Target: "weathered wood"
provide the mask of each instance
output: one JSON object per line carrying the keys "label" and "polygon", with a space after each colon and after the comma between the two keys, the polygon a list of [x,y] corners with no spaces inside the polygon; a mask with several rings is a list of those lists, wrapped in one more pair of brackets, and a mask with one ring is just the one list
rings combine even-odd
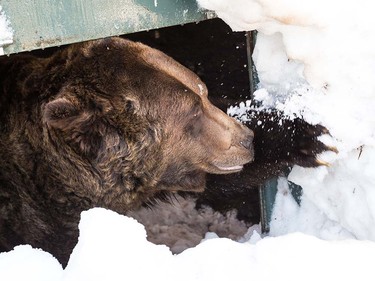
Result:
{"label": "weathered wood", "polygon": [[199,10],[195,0],[76,0],[0,0],[0,5],[7,16],[14,31],[13,43],[4,47],[4,53],[7,54],[62,45],[88,40],[152,29],[204,20],[210,17],[209,13]]}

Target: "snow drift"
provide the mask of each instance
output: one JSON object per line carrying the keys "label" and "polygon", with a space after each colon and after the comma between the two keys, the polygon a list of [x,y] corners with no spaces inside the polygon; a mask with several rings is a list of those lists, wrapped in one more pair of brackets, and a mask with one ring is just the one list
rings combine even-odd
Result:
{"label": "snow drift", "polygon": [[[299,211],[303,210],[305,218],[314,215],[320,220],[313,219],[296,222],[286,216],[274,218],[270,234],[275,235],[291,231],[302,231],[323,238],[330,237],[335,240],[335,235],[327,235],[327,230],[332,224],[341,229],[334,231],[341,237],[352,237],[375,240],[375,110],[375,81],[372,77],[375,73],[375,37],[374,32],[375,20],[370,9],[371,1],[311,1],[285,0],[281,1],[249,0],[226,1],[222,0],[198,0],[202,7],[213,10],[235,30],[259,30],[253,57],[260,81],[255,98],[263,102],[263,107],[275,107],[292,117],[299,116],[313,124],[319,123],[327,127],[333,138],[323,137],[325,142],[338,148],[339,154],[328,153],[321,155],[322,159],[330,163],[330,167],[322,167],[315,169],[295,167],[288,179],[303,187],[302,205]],[[246,110],[246,104],[240,108],[231,108],[231,113]],[[281,209],[283,196],[279,196],[276,206]],[[275,214],[283,215],[282,210],[276,208]],[[275,229],[284,229],[281,233]]]}

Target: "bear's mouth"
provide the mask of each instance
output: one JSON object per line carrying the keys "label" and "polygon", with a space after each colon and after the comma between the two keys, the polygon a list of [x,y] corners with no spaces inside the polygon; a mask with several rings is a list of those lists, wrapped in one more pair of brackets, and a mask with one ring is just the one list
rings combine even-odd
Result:
{"label": "bear's mouth", "polygon": [[233,173],[241,171],[243,169],[243,165],[226,166],[215,165],[216,168],[222,173]]}

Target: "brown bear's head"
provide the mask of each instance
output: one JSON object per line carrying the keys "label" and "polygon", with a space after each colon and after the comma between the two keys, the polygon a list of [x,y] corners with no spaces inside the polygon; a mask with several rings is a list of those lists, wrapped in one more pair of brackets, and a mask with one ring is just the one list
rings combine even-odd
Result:
{"label": "brown bear's head", "polygon": [[[72,152],[79,156],[82,162],[88,161],[102,176],[106,184],[132,190],[184,190],[202,190],[204,186],[204,173],[230,173],[240,171],[243,165],[253,159],[252,131],[228,116],[209,102],[205,84],[192,72],[161,52],[141,44],[118,38],[110,38],[72,46],[57,55],[49,61],[49,67],[58,69],[57,74],[64,79],[57,93],[49,97],[43,108],[43,117],[49,135],[54,142],[68,144]],[[62,68],[55,67],[62,63]]]}

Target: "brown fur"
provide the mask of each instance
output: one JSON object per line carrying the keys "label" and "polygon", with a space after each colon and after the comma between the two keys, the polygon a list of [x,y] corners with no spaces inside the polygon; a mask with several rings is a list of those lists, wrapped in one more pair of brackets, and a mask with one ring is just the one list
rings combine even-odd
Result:
{"label": "brown fur", "polygon": [[49,58],[39,58],[23,55],[0,59],[0,156],[2,160],[0,166],[0,250],[9,250],[19,243],[27,243],[50,252],[65,265],[78,237],[77,225],[81,211],[97,206],[108,208],[123,214],[166,192],[187,191],[204,191],[206,172],[219,174],[237,171],[246,163],[253,159],[252,131],[227,116],[208,101],[206,87],[197,76],[164,54],[141,44],[117,38],[112,38],[74,45],[58,52]]}

